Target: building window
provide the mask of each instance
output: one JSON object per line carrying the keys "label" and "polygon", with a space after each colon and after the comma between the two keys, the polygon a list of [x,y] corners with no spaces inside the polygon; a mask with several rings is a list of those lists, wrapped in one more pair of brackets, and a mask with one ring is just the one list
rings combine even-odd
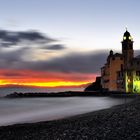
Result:
{"label": "building window", "polygon": [[131,72],[129,70],[127,73],[128,76],[131,76]]}
{"label": "building window", "polygon": [[129,48],[132,49],[132,46],[130,44]]}
{"label": "building window", "polygon": [[120,72],[118,72],[118,77],[120,77]]}
{"label": "building window", "polygon": [[121,72],[123,69],[123,64],[121,64]]}
{"label": "building window", "polygon": [[104,80],[105,83],[108,83],[110,81],[108,80]]}
{"label": "building window", "polygon": [[127,46],[124,46],[123,44],[123,49],[126,50],[127,50]]}
{"label": "building window", "polygon": [[140,71],[136,71],[136,76],[140,76]]}
{"label": "building window", "polygon": [[115,60],[115,57],[113,57],[112,60]]}

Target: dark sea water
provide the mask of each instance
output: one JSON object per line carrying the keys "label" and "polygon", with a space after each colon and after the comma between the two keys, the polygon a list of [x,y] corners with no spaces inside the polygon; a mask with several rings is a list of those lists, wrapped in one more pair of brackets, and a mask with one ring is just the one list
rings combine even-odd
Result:
{"label": "dark sea water", "polygon": [[[10,98],[12,99],[4,98],[0,98],[0,126],[21,123],[27,123],[43,121],[47,121],[52,120],[59,119],[80,114],[111,107],[115,105],[122,104],[126,101],[125,100],[120,98],[102,97],[66,97],[62,98]],[[131,99],[127,99],[128,102]]]}

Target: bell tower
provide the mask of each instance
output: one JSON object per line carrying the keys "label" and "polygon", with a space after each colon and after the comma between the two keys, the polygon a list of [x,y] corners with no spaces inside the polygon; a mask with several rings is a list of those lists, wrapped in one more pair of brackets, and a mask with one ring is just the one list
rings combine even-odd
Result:
{"label": "bell tower", "polygon": [[132,60],[134,56],[133,45],[133,40],[130,34],[127,30],[126,28],[126,31],[123,36],[122,47],[122,52],[124,59],[124,69],[129,69],[131,60]]}

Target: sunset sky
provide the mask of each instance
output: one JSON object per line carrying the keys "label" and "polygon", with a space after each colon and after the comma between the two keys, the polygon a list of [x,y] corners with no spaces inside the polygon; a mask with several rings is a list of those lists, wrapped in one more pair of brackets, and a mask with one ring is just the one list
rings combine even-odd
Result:
{"label": "sunset sky", "polygon": [[96,76],[100,74],[100,68],[104,63],[109,50],[112,49],[118,52],[121,52],[121,41],[126,25],[134,40],[134,49],[137,50],[136,54],[139,54],[140,40],[140,0],[0,0],[0,85],[12,85],[10,84],[19,85],[37,86],[50,87],[78,87],[94,81]]}

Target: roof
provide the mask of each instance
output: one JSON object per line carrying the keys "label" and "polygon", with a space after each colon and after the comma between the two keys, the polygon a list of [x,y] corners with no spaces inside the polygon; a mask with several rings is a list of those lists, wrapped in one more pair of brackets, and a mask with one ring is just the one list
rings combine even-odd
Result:
{"label": "roof", "polygon": [[122,57],[123,55],[119,53],[116,53],[112,56],[118,57]]}
{"label": "roof", "polygon": [[126,33],[125,31],[124,36],[129,37],[130,35],[130,34],[126,29]]}

